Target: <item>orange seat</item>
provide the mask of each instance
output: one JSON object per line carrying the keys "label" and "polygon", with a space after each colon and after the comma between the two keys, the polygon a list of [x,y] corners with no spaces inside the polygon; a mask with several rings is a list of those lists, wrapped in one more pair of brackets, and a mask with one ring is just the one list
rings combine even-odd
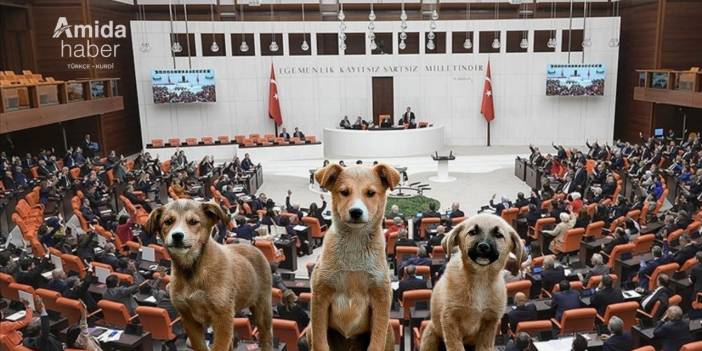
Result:
{"label": "orange seat", "polygon": [[413,318],[412,311],[413,307],[415,307],[418,302],[426,302],[428,306],[431,299],[432,291],[431,289],[420,289],[414,290],[405,291],[401,297],[401,301],[403,312],[403,320],[408,321]]}
{"label": "orange seat", "polygon": [[80,257],[70,254],[62,254],[61,257],[62,262],[64,271],[68,274],[69,272],[73,272],[77,273],[80,278],[83,279],[86,273],[86,268],[83,262]]}
{"label": "orange seat", "polygon": [[539,333],[552,330],[552,322],[549,320],[536,320],[534,321],[523,321],[518,323],[516,327],[515,334],[520,334],[518,333],[524,332],[528,334],[533,337],[537,336]]}
{"label": "orange seat", "polygon": [[80,168],[76,167],[73,168],[69,170],[70,174],[73,180],[79,180],[80,178]]}
{"label": "orange seat", "polygon": [[185,140],[186,145],[193,146],[198,144],[197,138],[191,137],[187,138]]}
{"label": "orange seat", "polygon": [[459,224],[464,221],[467,217],[461,216],[463,217],[455,217],[451,219],[452,225],[455,226]]}
{"label": "orange seat", "polygon": [[7,351],[32,351],[32,349],[30,349],[22,345],[23,344],[18,345],[14,345],[12,341],[10,339],[6,334],[0,334],[0,350]]}
{"label": "orange seat", "polygon": [[641,210],[630,210],[626,215],[627,218],[630,218],[634,220],[635,221],[639,221],[639,219],[641,215]]}
{"label": "orange seat", "polygon": [[403,343],[404,337],[403,339],[404,333],[403,331],[404,329],[399,319],[390,319],[389,322],[393,330],[395,342],[395,345],[400,345]]}
{"label": "orange seat", "polygon": [[314,144],[317,142],[315,136],[306,136],[305,139],[307,143]]}
{"label": "orange seat", "polygon": [[440,218],[432,217],[429,217],[425,218],[421,218],[420,222],[419,233],[421,239],[423,240],[427,238],[426,234],[428,226],[433,225],[439,225],[441,220]]}
{"label": "orange seat", "polygon": [[649,285],[648,289],[651,290],[655,289],[657,285],[657,279],[660,274],[665,274],[669,276],[673,276],[673,274],[681,267],[677,263],[674,262],[670,263],[657,266],[652,273],[649,279]]}
{"label": "orange seat", "polygon": [[102,310],[103,318],[104,323],[109,327],[124,328],[133,320],[138,317],[137,315],[133,316],[130,316],[127,308],[123,303],[116,302],[103,299],[98,302],[98,307]]}
{"label": "orange seat", "polygon": [[276,137],[274,140],[274,144],[281,145],[287,144],[288,143],[284,138],[280,137]]}
{"label": "orange seat", "polygon": [[214,140],[213,137],[209,136],[204,136],[206,137],[202,137],[202,143],[205,145],[209,145],[214,144]]}
{"label": "orange seat", "polygon": [[387,239],[386,246],[386,254],[389,256],[393,256],[395,253],[395,245],[397,240],[398,234],[398,232],[394,232],[389,234]]}
{"label": "orange seat", "polygon": [[326,229],[322,230],[319,220],[315,217],[306,216],[302,218],[302,221],[309,227],[310,231],[310,235],[312,238],[319,239],[323,239],[324,236],[326,232]]}
{"label": "orange seat", "polygon": [[702,341],[695,341],[697,342],[693,342],[685,344],[684,344],[680,350],[681,351],[702,351]]}
{"label": "orange seat", "polygon": [[238,340],[254,340],[254,336],[255,332],[249,319],[244,317],[240,318],[234,318],[234,330]]}
{"label": "orange seat", "polygon": [[409,256],[416,256],[418,252],[418,247],[414,246],[397,246],[395,249],[395,263],[396,261],[395,267],[398,267],[400,262],[404,261],[405,258]]}
{"label": "orange seat", "polygon": [[[658,315],[658,311],[661,306],[660,301],[657,301],[654,305],[649,314],[648,313],[640,309],[637,310],[637,315],[648,319],[652,319]],[[679,295],[672,295],[668,300],[668,306],[675,306],[679,305],[682,301],[682,297]]]}
{"label": "orange seat", "polygon": [[446,258],[446,254],[444,249],[443,246],[439,245],[432,247],[431,257],[434,258]]}
{"label": "orange seat", "polygon": [[585,229],[581,228],[574,228],[567,231],[565,235],[565,239],[562,247],[560,251],[562,253],[569,253],[578,252],[580,249],[581,241],[585,233]]}
{"label": "orange seat", "polygon": [[159,147],[164,147],[164,140],[162,139],[152,139],[151,144],[153,145],[151,146],[157,148],[155,147],[161,148]]}
{"label": "orange seat", "polygon": [[631,350],[634,351],[656,351],[656,349],[652,346],[645,346]]}
{"label": "orange seat", "polygon": [[431,271],[430,266],[416,266],[416,275],[421,276],[423,277],[425,281],[430,281],[431,279]]}
{"label": "orange seat", "polygon": [[635,244],[633,243],[628,243],[626,244],[616,245],[611,252],[609,256],[608,265],[610,268],[614,268],[616,261],[622,254],[627,253],[632,253],[635,248]]}
{"label": "orange seat", "polygon": [[169,138],[168,141],[169,145],[172,147],[180,146],[181,144],[181,142],[179,138]]}
{"label": "orange seat", "polygon": [[172,321],[171,320],[167,311],[164,308],[140,306],[136,308],[136,312],[139,318],[140,323],[145,331],[150,332],[152,337],[157,340],[164,341],[170,341],[176,338],[178,336],[173,333],[173,325],[179,321],[181,317],[179,317]]}
{"label": "orange seat", "polygon": [[538,240],[541,236],[541,232],[543,231],[546,226],[555,225],[556,219],[552,217],[542,218],[537,220],[534,226],[529,228],[529,232],[528,236],[534,240]]}
{"label": "orange seat", "polygon": [[292,137],[291,139],[291,143],[294,144],[304,144],[304,141],[302,140],[298,137]]}
{"label": "orange seat", "polygon": [[685,262],[679,270],[680,271],[688,271],[692,269],[697,263],[697,259],[694,257],[693,257],[689,259],[685,261]]}
{"label": "orange seat", "polygon": [[[587,283],[586,288],[588,289],[597,288],[601,282],[602,280],[602,275],[594,275],[596,276],[591,276]],[[609,274],[610,278],[614,281],[616,281],[618,277],[614,274]]]}
{"label": "orange seat", "polygon": [[272,300],[272,305],[276,305],[281,302],[283,297],[283,293],[281,289],[276,288],[272,288],[271,290]]}
{"label": "orange seat", "polygon": [[256,240],[254,243],[256,247],[260,249],[269,262],[275,262],[279,263],[285,260],[285,255],[279,250],[275,247],[272,241],[268,240]]}
{"label": "orange seat", "polygon": [[13,290],[9,288],[10,284],[15,283],[13,276],[4,273],[0,273],[0,293],[3,297],[10,298],[14,294],[16,294],[16,290]]}
{"label": "orange seat", "polygon": [[510,225],[514,228],[515,227],[514,222],[517,218],[519,214],[519,208],[507,208],[509,209],[504,209],[501,214],[501,217]]}
{"label": "orange seat", "polygon": [[229,144],[230,142],[230,141],[229,137],[225,135],[226,136],[218,136],[217,139],[218,140],[220,144]]}
{"label": "orange seat", "polygon": [[586,228],[584,236],[587,237],[591,237],[598,238],[602,236],[602,232],[605,225],[605,221],[596,221],[598,222],[593,222],[589,224]]}
{"label": "orange seat", "polygon": [[70,326],[77,325],[81,318],[83,307],[80,301],[63,297],[59,297],[56,301],[57,307],[61,316],[67,319]]}
{"label": "orange seat", "polygon": [[278,339],[286,344],[286,350],[291,351],[298,351],[297,342],[300,337],[300,333],[298,327],[297,322],[289,320],[277,319],[275,317],[272,321],[273,331],[273,336],[278,338]]}
{"label": "orange seat", "polygon": [[160,262],[164,260],[167,261],[171,261],[171,258],[166,248],[160,245],[156,244],[149,244],[148,247],[153,248],[155,252],[155,256],[156,262]]}
{"label": "orange seat", "polygon": [[672,232],[668,235],[667,239],[669,243],[677,242],[677,241],[681,235],[682,236],[684,234],[684,230],[683,229],[679,229]]}
{"label": "orange seat", "polygon": [[57,302],[58,298],[62,295],[58,292],[51,290],[39,288],[35,290],[35,294],[41,298],[43,303],[48,310],[54,311],[60,313],[60,308]]}
{"label": "orange seat", "polygon": [[624,323],[624,330],[629,331],[633,325],[637,325],[637,310],[639,306],[639,303],[634,301],[628,301],[630,302],[625,302],[613,304],[608,305],[606,309],[605,313],[603,317],[597,316],[604,325],[608,324],[611,317],[616,316],[622,319]]}
{"label": "orange seat", "polygon": [[23,291],[32,295],[34,295],[34,289],[32,286],[23,284],[15,283],[10,283],[8,287],[9,292],[8,296],[2,296],[8,298],[11,300],[20,302],[19,291]]}
{"label": "orange seat", "polygon": [[245,135],[235,135],[235,140],[237,144],[243,144],[246,137]]}
{"label": "orange seat", "polygon": [[520,292],[524,293],[529,298],[532,285],[531,280],[526,279],[524,280],[515,281],[506,283],[507,297],[513,297],[516,293]]}
{"label": "orange seat", "polygon": [[578,309],[565,310],[560,322],[552,319],[553,324],[560,330],[559,335],[565,335],[578,332],[588,332],[593,331],[597,314],[596,310],[593,308],[582,308]]}
{"label": "orange seat", "polygon": [[644,254],[650,252],[652,247],[655,240],[655,234],[647,234],[638,236],[634,242],[635,246],[634,250],[632,254],[635,255],[639,255]]}

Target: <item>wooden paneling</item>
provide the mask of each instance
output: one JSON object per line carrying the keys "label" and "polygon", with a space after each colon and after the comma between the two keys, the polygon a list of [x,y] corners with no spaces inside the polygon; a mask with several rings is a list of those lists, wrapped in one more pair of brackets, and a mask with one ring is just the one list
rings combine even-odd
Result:
{"label": "wooden paneling", "polygon": [[338,33],[316,33],[317,51],[317,55],[339,55],[339,50]]}
{"label": "wooden paneling", "polygon": [[702,1],[672,1],[668,0],[666,3],[664,28],[662,32],[662,38],[660,60],[660,68],[665,68],[685,70],[693,66],[702,66]]}
{"label": "wooden paneling", "polygon": [[346,33],[346,49],[344,53],[346,55],[365,55],[366,49],[365,33]]}
{"label": "wooden paneling", "polygon": [[[416,32],[412,33],[407,33],[407,39],[405,40],[406,48],[403,50],[398,49],[399,54],[419,54],[420,50],[419,49],[419,33]],[[398,33],[397,41],[399,46],[400,41],[399,37],[400,33]]]}
{"label": "wooden paneling", "polygon": [[394,111],[394,96],[393,77],[372,77],[373,103],[373,117],[372,119],[375,124],[380,124],[379,115],[390,115],[393,125],[395,120]]}
{"label": "wooden paneling", "polygon": [[679,90],[636,87],[634,89],[634,98],[635,100],[680,106],[696,108],[702,109],[702,93],[698,92]]}
{"label": "wooden paneling", "polygon": [[16,72],[27,69],[36,70],[32,46],[30,21],[29,19],[30,9],[26,8],[0,6],[0,70],[12,70]]}

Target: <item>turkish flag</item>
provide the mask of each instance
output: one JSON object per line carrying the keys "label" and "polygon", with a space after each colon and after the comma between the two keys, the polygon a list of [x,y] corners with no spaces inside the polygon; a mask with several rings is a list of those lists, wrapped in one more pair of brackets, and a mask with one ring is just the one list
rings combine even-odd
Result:
{"label": "turkish flag", "polygon": [[280,126],[282,123],[282,117],[279,100],[277,85],[273,64],[271,64],[271,68],[269,88],[269,104],[268,108],[269,112],[269,118],[274,120],[276,126]]}
{"label": "turkish flag", "polygon": [[491,122],[494,118],[493,90],[491,84],[491,72],[490,63],[488,60],[488,65],[484,85],[481,108],[481,113],[484,117],[487,122]]}

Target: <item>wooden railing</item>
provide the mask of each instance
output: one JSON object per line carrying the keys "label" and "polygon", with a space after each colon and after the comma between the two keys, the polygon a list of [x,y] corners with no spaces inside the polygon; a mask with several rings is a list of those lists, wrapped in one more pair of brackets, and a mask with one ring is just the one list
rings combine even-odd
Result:
{"label": "wooden railing", "polygon": [[634,90],[634,100],[698,108],[702,108],[702,72],[697,68],[692,68],[691,70],[683,71],[665,69],[645,70],[637,70],[638,76],[638,83]]}
{"label": "wooden railing", "polygon": [[95,79],[84,79],[64,81],[57,81],[49,80],[40,82],[24,83],[14,84],[0,81],[0,113],[5,113],[54,105],[68,104],[82,101],[86,101],[119,96],[119,78],[97,78]]}

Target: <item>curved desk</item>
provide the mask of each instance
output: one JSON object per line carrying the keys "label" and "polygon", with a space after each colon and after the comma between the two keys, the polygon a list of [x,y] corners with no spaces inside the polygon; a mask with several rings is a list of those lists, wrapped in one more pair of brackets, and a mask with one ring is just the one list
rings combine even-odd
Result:
{"label": "curved desk", "polygon": [[429,155],[444,148],[444,126],[433,126],[424,128],[396,130],[356,130],[334,129],[325,128],[323,132],[324,154],[325,158],[366,158],[401,157],[425,155]]}

